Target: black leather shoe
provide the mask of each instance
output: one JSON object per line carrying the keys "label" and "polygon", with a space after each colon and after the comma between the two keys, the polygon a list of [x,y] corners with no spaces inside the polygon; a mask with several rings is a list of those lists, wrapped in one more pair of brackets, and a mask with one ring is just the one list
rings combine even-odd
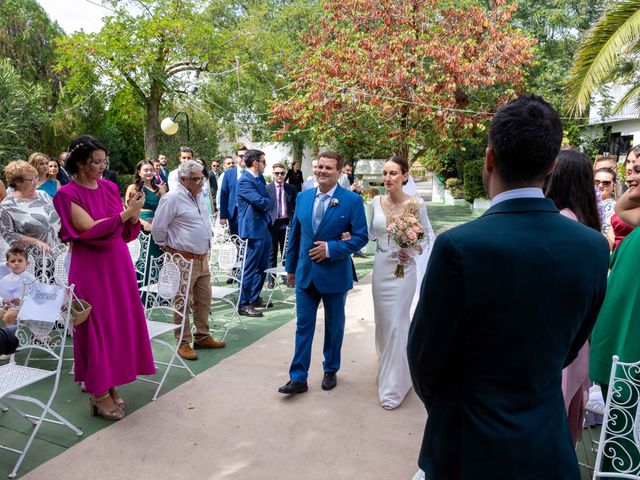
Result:
{"label": "black leather shoe", "polygon": [[228,278],[226,281],[227,284],[232,284],[236,281],[232,278]]}
{"label": "black leather shoe", "polygon": [[353,257],[360,258],[368,258],[368,255],[363,253],[359,251],[353,254]]}
{"label": "black leather shoe", "polygon": [[290,395],[302,393],[308,391],[308,386],[306,382],[289,381],[287,384],[279,388],[278,391],[280,393]]}
{"label": "black leather shoe", "polygon": [[269,280],[268,283],[267,288],[269,289],[273,289],[275,288],[275,284],[274,280]]}
{"label": "black leather shoe", "polygon": [[265,301],[264,299],[260,299],[259,301],[253,302],[250,303],[250,306],[256,308],[256,307],[261,308],[269,308],[273,307],[273,303],[269,301]]}
{"label": "black leather shoe", "polygon": [[240,315],[251,317],[263,317],[264,315],[251,306],[246,306],[248,307],[239,307],[238,312],[239,316]]}
{"label": "black leather shoe", "polygon": [[324,390],[330,390],[336,387],[337,383],[336,373],[334,372],[330,372],[332,373],[325,373],[322,381],[321,388]]}

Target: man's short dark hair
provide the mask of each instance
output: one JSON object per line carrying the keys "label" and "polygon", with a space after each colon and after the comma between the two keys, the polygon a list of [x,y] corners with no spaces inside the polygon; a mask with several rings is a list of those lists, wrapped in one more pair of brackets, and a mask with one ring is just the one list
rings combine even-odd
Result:
{"label": "man's short dark hair", "polygon": [[191,153],[193,156],[193,151],[191,147],[186,146],[182,146],[179,148],[179,152],[182,153]]}
{"label": "man's short dark hair", "polygon": [[272,170],[276,168],[280,168],[284,170],[286,170],[286,167],[281,163],[277,163],[272,166]]}
{"label": "man's short dark hair", "polygon": [[495,167],[502,180],[509,184],[524,184],[534,181],[543,181],[558,154],[561,146],[563,133],[561,120],[551,105],[542,98],[534,95],[523,95],[518,98],[500,107],[491,122],[489,129],[489,146],[493,149]]}
{"label": "man's short dark hair", "polygon": [[326,151],[321,153],[318,155],[318,160],[321,158],[333,159],[336,160],[337,164],[336,166],[338,170],[342,170],[344,163],[344,162],[342,158],[338,153],[330,151]]}
{"label": "man's short dark hair", "polygon": [[247,168],[251,168],[256,161],[260,160],[261,156],[262,156],[266,155],[262,151],[258,150],[247,150],[244,155],[244,160]]}

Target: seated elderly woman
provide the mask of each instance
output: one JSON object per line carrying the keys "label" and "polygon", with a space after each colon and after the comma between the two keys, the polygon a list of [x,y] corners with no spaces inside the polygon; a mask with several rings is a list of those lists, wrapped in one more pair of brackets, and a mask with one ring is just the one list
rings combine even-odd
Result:
{"label": "seated elderly woman", "polygon": [[60,218],[53,205],[51,197],[46,193],[36,189],[38,178],[38,173],[36,169],[23,160],[11,161],[4,169],[8,184],[13,188],[12,195],[4,199],[0,205],[0,226],[4,240],[11,246],[20,246],[29,250],[34,248],[43,251],[49,251],[59,243]]}

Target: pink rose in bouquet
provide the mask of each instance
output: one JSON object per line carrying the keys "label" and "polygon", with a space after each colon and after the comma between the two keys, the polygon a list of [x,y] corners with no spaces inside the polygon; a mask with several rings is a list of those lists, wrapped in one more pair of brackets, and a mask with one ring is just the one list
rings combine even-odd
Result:
{"label": "pink rose in bouquet", "polygon": [[[387,231],[389,235],[401,249],[411,249],[417,247],[425,236],[424,228],[419,222],[415,215],[407,209],[403,215],[395,216],[388,226]],[[395,276],[399,278],[404,278],[404,265],[399,261],[395,271]]]}

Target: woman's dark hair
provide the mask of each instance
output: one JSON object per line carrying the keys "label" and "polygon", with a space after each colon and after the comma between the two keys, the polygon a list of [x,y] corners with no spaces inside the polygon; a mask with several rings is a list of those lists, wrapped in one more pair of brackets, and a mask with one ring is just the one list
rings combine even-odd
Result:
{"label": "woman's dark hair", "polygon": [[[141,168],[145,165],[150,165],[153,170],[153,162],[147,159],[141,161],[136,165],[134,177],[134,184],[137,190],[141,190],[144,181],[140,175]],[[152,177],[151,182],[152,188],[155,194],[158,194],[159,188],[156,182],[155,177]]]}
{"label": "woman's dark hair", "polygon": [[573,212],[581,223],[600,232],[600,223],[594,185],[594,176],[591,163],[588,157],[574,148],[563,148],[558,154],[556,167],[549,176],[545,194],[547,198],[551,199],[559,210],[567,208]]}
{"label": "woman's dark hair", "polygon": [[65,168],[71,175],[77,175],[79,170],[78,166],[79,164],[86,165],[94,151],[101,150],[108,154],[108,150],[99,140],[87,135],[83,135],[71,141],[68,151],[69,151],[69,155],[66,161]]}
{"label": "woman's dark hair", "polygon": [[[400,166],[402,174],[408,174],[409,172],[409,166],[408,162],[404,157],[400,156],[391,156],[385,161],[394,163]],[[406,185],[408,183],[408,179],[403,182],[403,185]]]}
{"label": "woman's dark hair", "polygon": [[627,153],[627,158],[632,152],[636,157],[640,157],[640,144],[639,144],[630,148]]}

